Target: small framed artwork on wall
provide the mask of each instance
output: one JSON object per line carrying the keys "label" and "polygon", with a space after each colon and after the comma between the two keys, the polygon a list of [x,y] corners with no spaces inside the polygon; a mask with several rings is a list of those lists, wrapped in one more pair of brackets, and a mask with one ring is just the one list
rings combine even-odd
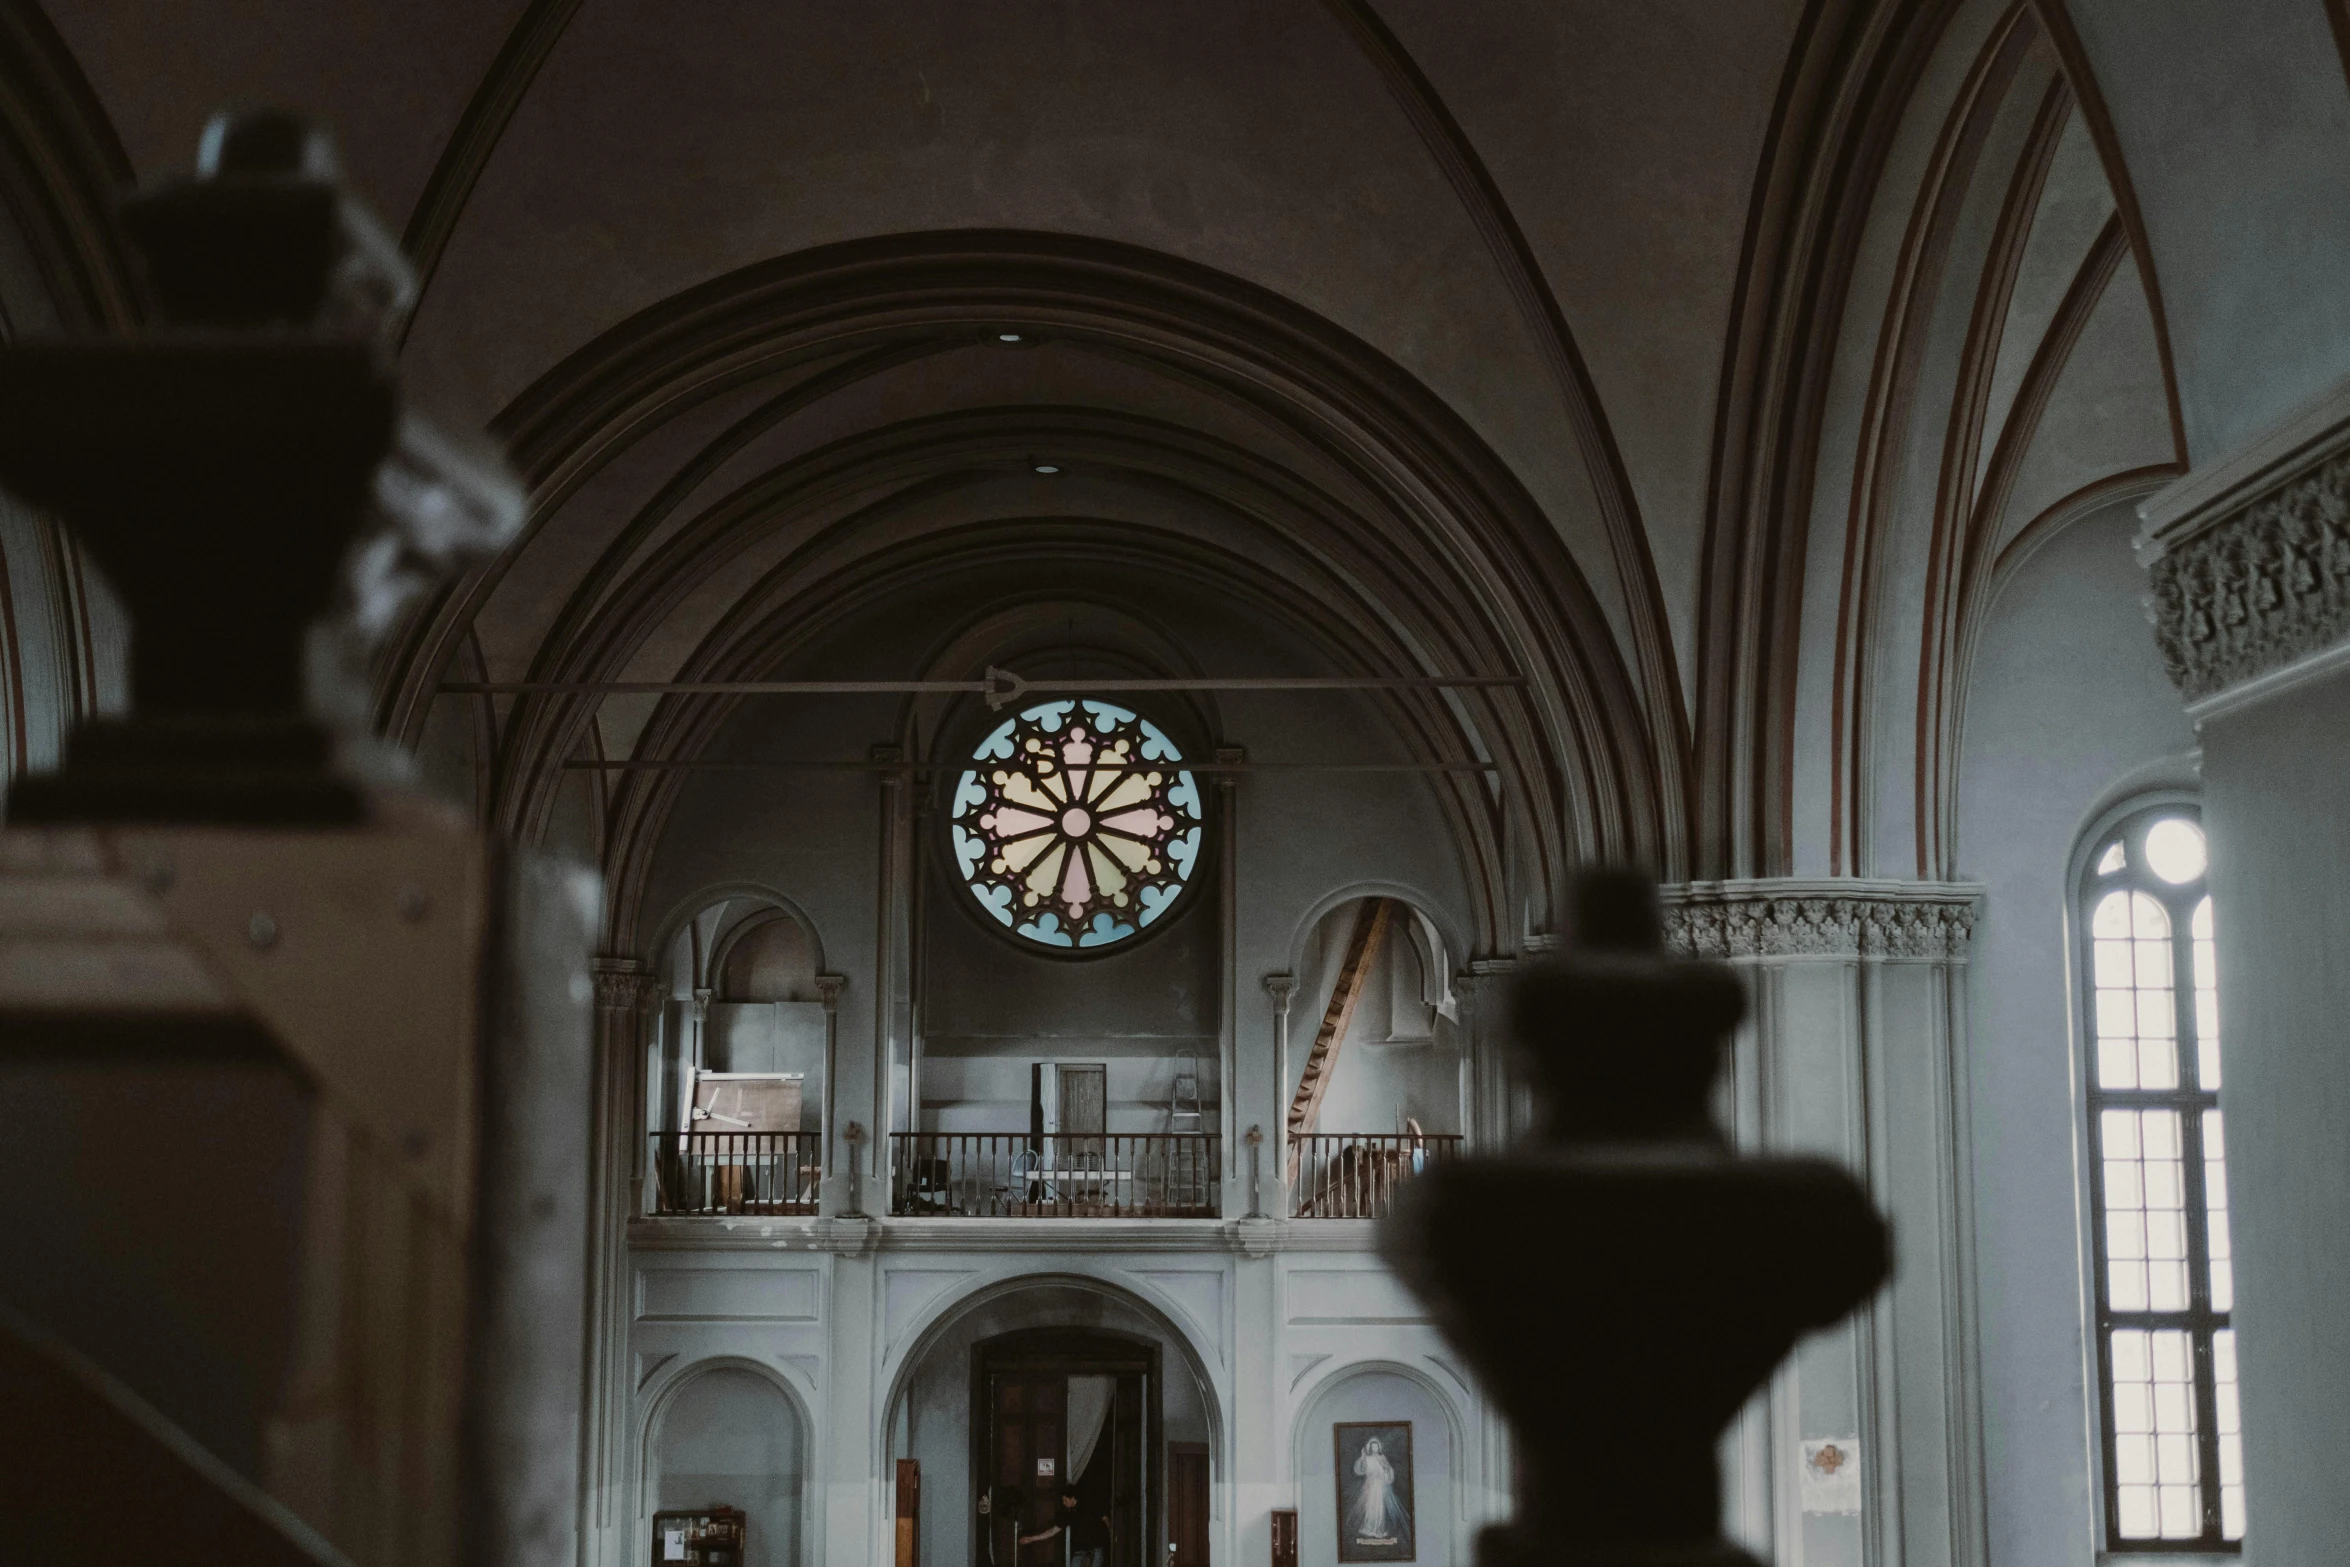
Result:
{"label": "small framed artwork on wall", "polygon": [[1340,1562],[1384,1563],[1412,1561],[1416,1555],[1410,1422],[1355,1422],[1334,1424],[1338,1558]]}

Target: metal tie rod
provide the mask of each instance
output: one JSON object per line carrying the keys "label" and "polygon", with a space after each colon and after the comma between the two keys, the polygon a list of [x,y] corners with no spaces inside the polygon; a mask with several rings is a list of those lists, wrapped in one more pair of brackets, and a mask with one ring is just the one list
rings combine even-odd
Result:
{"label": "metal tie rod", "polygon": [[1110,678],[1079,680],[1030,680],[992,665],[979,680],[703,681],[448,681],[437,687],[442,694],[499,695],[768,695],[979,694],[992,711],[1034,695],[1146,692],[1224,691],[1392,690],[1525,686],[1528,678],[1521,675],[1451,675],[1391,677],[1308,677]]}

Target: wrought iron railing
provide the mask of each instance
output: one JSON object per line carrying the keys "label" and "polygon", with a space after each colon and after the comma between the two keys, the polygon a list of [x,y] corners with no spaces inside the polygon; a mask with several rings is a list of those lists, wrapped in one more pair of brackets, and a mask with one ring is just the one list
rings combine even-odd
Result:
{"label": "wrought iron railing", "polygon": [[1460,1156],[1463,1138],[1450,1134],[1310,1134],[1290,1137],[1294,1215],[1299,1218],[1384,1218],[1401,1183],[1435,1164]]}
{"label": "wrought iron railing", "polygon": [[821,1137],[814,1133],[653,1133],[651,1159],[656,1213],[667,1215],[738,1214],[815,1214],[820,1177]]}
{"label": "wrought iron railing", "polygon": [[917,1133],[892,1135],[892,1213],[901,1216],[1068,1218],[1212,1218],[1218,1216],[1221,1181],[1216,1134],[1059,1134]]}

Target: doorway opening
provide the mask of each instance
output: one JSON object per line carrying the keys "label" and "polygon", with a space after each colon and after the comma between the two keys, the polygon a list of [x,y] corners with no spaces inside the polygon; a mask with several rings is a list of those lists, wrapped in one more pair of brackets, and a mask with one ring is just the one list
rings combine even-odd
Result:
{"label": "doorway opening", "polygon": [[982,1479],[981,1567],[1064,1567],[1080,1552],[1099,1548],[1101,1567],[1145,1567],[1154,1560],[1165,1482],[1160,1349],[1148,1340],[1095,1329],[1040,1328],[1005,1334],[976,1344],[973,1355],[971,1474]]}

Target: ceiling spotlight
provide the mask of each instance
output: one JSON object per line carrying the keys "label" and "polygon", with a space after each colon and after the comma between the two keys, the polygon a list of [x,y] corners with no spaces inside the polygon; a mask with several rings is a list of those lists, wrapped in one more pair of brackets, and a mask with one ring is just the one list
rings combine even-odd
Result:
{"label": "ceiling spotlight", "polygon": [[998,341],[1007,344],[1019,343],[1023,340],[1021,334],[1016,332],[1003,332],[998,334]]}
{"label": "ceiling spotlight", "polygon": [[1046,463],[1038,463],[1033,465],[1033,471],[1038,474],[1045,475],[1058,474],[1061,470],[1058,465]]}

